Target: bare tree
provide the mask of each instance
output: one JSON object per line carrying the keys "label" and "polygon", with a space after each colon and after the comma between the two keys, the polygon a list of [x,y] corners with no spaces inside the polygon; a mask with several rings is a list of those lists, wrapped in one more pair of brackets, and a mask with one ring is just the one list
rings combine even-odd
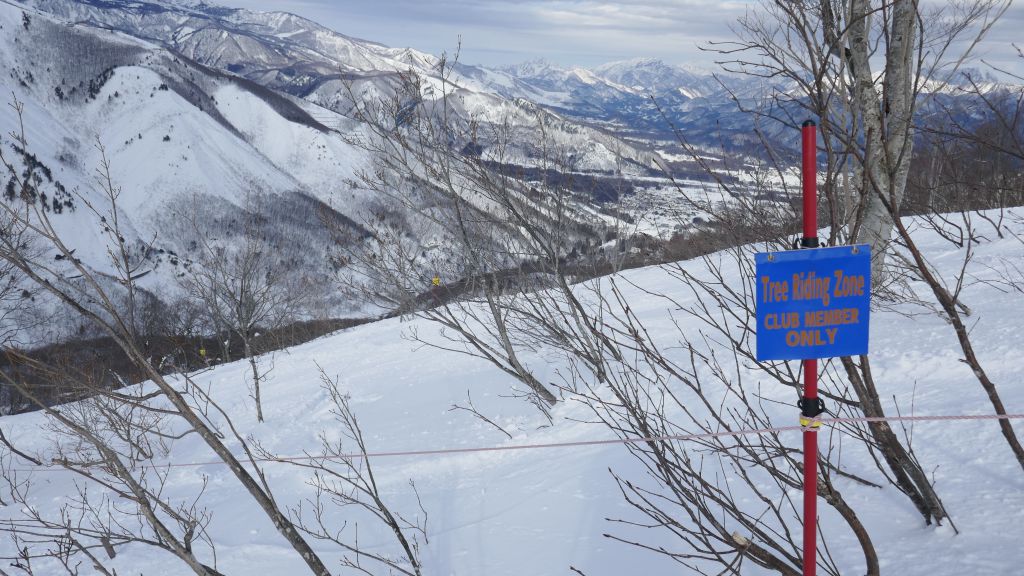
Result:
{"label": "bare tree", "polygon": [[[457,116],[445,101],[458,99],[455,86],[430,102],[407,96],[377,103],[356,100],[352,107],[371,128],[372,137],[357,142],[377,155],[376,169],[363,175],[363,183],[394,201],[395,211],[381,210],[366,252],[350,251],[349,261],[360,273],[348,284],[402,314],[415,314],[441,325],[440,339],[411,335],[431,345],[481,357],[527,385],[531,398],[547,399],[538,386],[591,407],[595,419],[623,438],[655,438],[766,427],[771,423],[762,398],[742,388],[743,368],[752,359],[753,288],[749,277],[734,289],[723,281],[727,269],[750,267],[751,248],[733,249],[704,264],[720,277],[721,286],[691,276],[688,270],[670,266],[681,288],[698,295],[699,306],[683,305],[668,294],[620,284],[620,278],[593,279],[623,266],[623,253],[599,250],[604,228],[575,236],[573,227],[587,222],[583,203],[559,175],[571,171],[571,163],[543,130],[545,117],[540,114],[528,144],[517,140],[524,132]],[[651,548],[641,540],[629,542],[665,555],[700,573],[738,573],[747,562],[785,574],[799,574],[798,507],[788,496],[800,483],[799,453],[777,436],[719,438],[694,444],[656,439],[629,446],[654,485],[615,475],[625,497],[646,521],[623,519],[622,524],[668,532],[679,546]],[[867,440],[863,430],[841,430],[822,456],[822,495],[858,540],[868,574],[879,574],[877,555],[867,530],[832,482],[836,475],[875,485],[844,470],[834,458],[843,439],[859,447]],[[772,226],[771,210],[789,210],[785,204],[765,200],[759,213],[734,212],[735,221],[717,207],[712,209],[736,238],[765,238],[778,250],[788,245],[783,230]],[[665,334],[651,335],[632,307],[639,301],[660,301],[679,314],[673,344],[663,348]],[[552,380],[540,381],[530,365],[538,357],[564,367]],[[700,338],[688,327],[704,321],[727,339]],[[797,377],[780,364],[773,368],[795,399]],[[823,573],[839,574],[826,548],[821,554]],[[410,240],[409,228],[434,241],[428,246]],[[528,157],[527,165],[511,166],[503,159]],[[409,80],[406,94],[420,95],[416,82]],[[853,410],[857,403],[846,399],[840,410]],[[525,146],[536,154],[512,154]]]}
{"label": "bare tree", "polygon": [[0,348],[5,348],[18,342],[20,332],[25,330],[26,320],[23,313],[29,306],[34,295],[22,280],[20,275],[15,267],[4,262],[0,267]]}
{"label": "bare tree", "polygon": [[[951,278],[943,276],[932,264],[919,246],[907,225],[898,219],[899,206],[894,197],[882,198],[895,223],[898,243],[908,252],[905,261],[912,274],[928,286],[945,318],[952,327],[966,363],[985,392],[997,415],[1007,415],[1007,410],[995,382],[990,378],[976,351],[977,342],[970,334],[971,307],[963,301],[963,290],[967,281],[964,272],[974,257],[976,246],[986,239],[979,226],[989,226],[996,236],[1003,237],[1003,223],[1008,206],[1019,205],[1024,199],[1024,188],[1020,175],[1022,128],[1014,118],[1021,118],[1021,91],[1010,89],[983,92],[968,74],[966,91],[972,105],[981,107],[986,121],[971,130],[957,122],[941,123],[939,130],[930,130],[930,136],[953,137],[935,144],[931,151],[934,163],[932,170],[924,170],[916,176],[928,179],[919,186],[927,191],[927,202],[923,205],[931,229],[964,252],[959,274]],[[1024,469],[1024,449],[1009,420],[1002,419],[999,423],[1003,435],[1020,466]],[[1015,271],[1009,266],[1002,277],[1007,286],[1015,286],[1015,281],[1005,282]]]}
{"label": "bare tree", "polygon": [[[157,395],[147,392],[143,386],[127,387],[117,392],[68,366],[41,366],[40,370],[51,370],[53,378],[81,391],[85,399],[56,409],[36,396],[30,386],[7,376],[4,383],[17,389],[47,415],[44,431],[53,447],[26,452],[2,437],[5,456],[0,470],[8,497],[22,506],[22,518],[13,518],[0,526],[19,546],[22,555],[16,559],[25,573],[33,574],[32,561],[38,565],[43,559],[55,560],[71,574],[77,574],[72,566],[81,555],[102,574],[114,574],[114,570],[106,566],[124,545],[137,544],[158,548],[175,555],[198,576],[220,576],[216,566],[216,550],[205,529],[213,515],[201,504],[203,489],[192,499],[177,500],[166,496],[170,469],[152,461],[167,454],[173,444],[191,431],[176,429],[175,419],[161,406]],[[18,471],[24,464],[61,468],[73,475],[75,491],[55,513],[46,513],[35,504],[33,475]]]}
{"label": "bare tree", "polygon": [[[256,211],[255,201],[251,197],[245,202],[244,217],[240,238],[228,236],[224,242],[211,238],[200,229],[193,215],[193,228],[200,245],[200,254],[181,281],[195,304],[206,311],[210,327],[217,331],[224,330],[228,339],[234,334],[242,343],[244,357],[250,365],[253,393],[258,421],[263,422],[261,385],[267,373],[260,365],[259,352],[267,349],[257,345],[261,330],[270,331],[299,316],[311,288],[301,271],[289,270],[276,258],[271,247],[262,238],[258,221],[262,217]],[[229,346],[225,346],[224,361],[228,360]]]}
{"label": "bare tree", "polygon": [[[315,491],[315,495],[289,510],[300,530],[318,540],[330,543],[344,551],[343,566],[371,575],[380,567],[394,573],[410,576],[421,576],[420,546],[427,543],[427,513],[422,504],[414,481],[409,480],[409,488],[416,498],[418,509],[415,517],[408,518],[387,503],[380,488],[359,422],[351,407],[347,393],[340,388],[337,378],[332,379],[320,368],[321,382],[330,399],[332,416],[342,433],[342,439],[331,439],[325,430],[320,436],[320,450],[315,454],[307,452],[304,458],[282,458],[260,449],[265,458],[311,472],[308,483]],[[340,522],[331,511],[335,508],[352,511],[366,516],[368,523],[388,529],[401,551],[399,555],[370,551],[359,546],[360,523],[354,519]]]}
{"label": "bare tree", "polygon": [[779,1],[761,2],[761,7],[738,21],[737,40],[708,46],[722,56],[726,70],[767,78],[783,84],[772,96],[775,106],[750,111],[796,128],[806,115],[818,119],[825,156],[824,188],[831,227],[829,243],[862,242],[872,245],[873,277],[881,280],[894,225],[886,204],[902,205],[914,147],[915,115],[924,98],[943,89],[954,78],[976,45],[1010,5],[1006,0],[983,0],[925,8],[915,0],[876,2],[869,0],[802,0],[797,2]]}
{"label": "bare tree", "polygon": [[[15,182],[21,201],[3,203],[0,207],[3,228],[15,232],[0,236],[0,259],[12,265],[35,286],[51,295],[103,330],[124,352],[135,366],[153,382],[153,389],[142,398],[115,395],[115,405],[128,409],[143,401],[161,401],[161,412],[176,419],[183,432],[197,434],[226,466],[312,573],[318,576],[328,576],[330,571],[279,505],[254,458],[250,455],[246,464],[227,447],[221,433],[196,406],[210,406],[199,402],[189,394],[203,394],[199,387],[190,387],[188,394],[179,389],[163,376],[136,339],[136,331],[129,316],[120,306],[124,292],[134,292],[137,284],[127,239],[115,215],[120,190],[102,176],[95,204],[82,194],[76,196],[88,207],[108,244],[116,281],[111,283],[75,256],[56,228],[50,214],[37,202],[30,201],[29,192],[34,185],[31,174],[26,178],[12,160],[2,156],[3,164]],[[28,150],[28,143],[23,133],[10,136],[20,148]],[[45,251],[43,256],[25,249],[27,243],[16,239],[28,239],[29,243]],[[248,443],[235,433],[242,446],[248,448]],[[199,574],[200,566],[189,564]],[[81,435],[89,430],[74,430]],[[129,262],[125,267],[118,262]],[[70,427],[74,422],[63,423]]]}
{"label": "bare tree", "polygon": [[[529,124],[528,130],[514,125],[509,117],[497,122],[482,122],[457,111],[458,87],[448,81],[452,68],[444,58],[439,65],[442,88],[423,98],[425,89],[413,74],[404,74],[393,98],[383,101],[361,100],[353,90],[353,115],[367,125],[369,134],[352,142],[374,154],[375,168],[362,174],[360,182],[384,199],[363,225],[374,235],[368,242],[345,250],[350,275],[343,278],[346,286],[361,297],[389,309],[420,315],[442,325],[460,350],[485,359],[526,386],[525,395],[545,412],[558,398],[523,361],[521,349],[530,345],[512,339],[501,299],[565,279],[575,253],[597,247],[603,226],[574,200],[571,179],[559,177],[571,171],[568,153],[545,135],[552,116],[538,110],[514,111]],[[540,181],[529,185],[513,159],[523,153],[536,159],[531,169]],[[523,151],[523,134],[535,139]]]}
{"label": "bare tree", "polygon": [[[830,245],[865,241],[872,246],[873,290],[882,301],[919,300],[907,288],[903,279],[920,272],[908,270],[903,259],[888,267],[886,263],[898,248],[891,239],[903,206],[914,149],[916,116],[920,106],[954,80],[974,48],[1008,7],[1008,2],[988,0],[926,8],[912,0],[890,2],[809,0],[800,2],[767,1],[738,22],[736,41],[710,45],[708,49],[719,53],[727,70],[765,78],[780,85],[764,107],[753,108],[735,99],[764,125],[778,123],[795,128],[807,115],[817,119],[821,132],[819,154],[823,164],[822,177]],[[945,519],[946,513],[926,474],[888,426],[882,423],[869,426],[897,486],[915,503],[927,521]],[[842,361],[865,416],[884,416],[868,357]],[[998,413],[1002,409],[996,391],[983,383]],[[1018,443],[1006,436],[1012,448]]]}

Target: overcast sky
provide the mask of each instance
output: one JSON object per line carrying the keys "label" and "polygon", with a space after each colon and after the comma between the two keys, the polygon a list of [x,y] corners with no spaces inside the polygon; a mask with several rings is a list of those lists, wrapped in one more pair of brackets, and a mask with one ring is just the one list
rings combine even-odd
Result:
{"label": "overcast sky", "polygon": [[[693,64],[713,69],[714,56],[698,50],[698,44],[731,38],[730,24],[756,4],[756,0],[628,0],[616,2],[592,0],[218,0],[224,5],[264,10],[284,10],[309,18],[342,33],[396,47],[411,47],[434,54],[453,51],[462,42],[461,62],[470,64],[503,65],[541,58],[563,65],[593,66],[610,61],[638,57],[656,57],[675,64]],[[988,59],[1024,73],[1024,60],[1011,58],[1011,42],[1019,42],[1024,24],[1024,1],[1012,8],[990,36],[984,50]]]}

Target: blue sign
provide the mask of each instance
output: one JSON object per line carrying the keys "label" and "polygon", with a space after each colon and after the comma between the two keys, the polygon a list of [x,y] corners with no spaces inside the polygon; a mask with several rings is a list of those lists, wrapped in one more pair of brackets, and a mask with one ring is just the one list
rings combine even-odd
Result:
{"label": "blue sign", "polygon": [[868,353],[871,280],[870,246],[857,245],[756,254],[756,339],[758,360],[787,360],[859,355]]}

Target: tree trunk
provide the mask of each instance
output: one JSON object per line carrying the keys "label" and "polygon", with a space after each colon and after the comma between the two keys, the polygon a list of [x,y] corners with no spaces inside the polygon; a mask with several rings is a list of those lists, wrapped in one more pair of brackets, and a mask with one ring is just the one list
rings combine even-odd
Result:
{"label": "tree trunk", "polygon": [[300,556],[315,576],[331,576],[330,572],[319,557],[300,534],[294,525],[280,509],[270,495],[266,493],[217,435],[202,419],[198,417],[178,391],[172,386],[142,357],[129,347],[125,346],[135,361],[160,388],[189,424],[220,459],[224,462],[269,518],[277,530]]}
{"label": "tree trunk", "polygon": [[251,367],[254,390],[254,396],[257,412],[257,419],[259,423],[264,421],[262,410],[261,397],[261,377],[259,373],[257,360],[253,352],[248,338],[244,338],[244,353]]}
{"label": "tree trunk", "polygon": [[[929,525],[933,518],[938,524],[948,517],[941,500],[930,483],[925,473],[909,454],[887,422],[870,422],[868,427],[884,458],[894,476],[897,488],[904,492],[923,516]],[[862,355],[859,367],[849,356],[841,359],[853,387],[859,398],[862,411],[867,417],[874,418],[885,417],[873,379],[868,358]]]}
{"label": "tree trunk", "polygon": [[494,300],[495,296],[488,293],[487,298],[488,306],[495,324],[498,337],[506,354],[508,363],[519,376],[520,380],[524,382],[538,397],[548,407],[554,406],[557,402],[557,398],[549,389],[536,379],[530,371],[520,362],[514,346],[508,334],[508,329],[500,308]]}
{"label": "tree trunk", "polygon": [[870,63],[872,48],[870,35],[872,10],[870,0],[854,0],[850,9],[848,50],[852,97],[862,122],[864,144],[862,156],[858,159],[864,168],[861,195],[864,207],[855,241],[870,244],[872,251],[872,276],[877,285],[884,277],[886,256],[893,229],[893,220],[888,205],[901,206],[904,195],[913,147],[912,119],[915,106],[914,80],[916,73],[914,59],[917,30],[917,2],[913,0],[895,0],[892,9],[891,33],[887,39],[885,73],[882,90],[879,94]]}

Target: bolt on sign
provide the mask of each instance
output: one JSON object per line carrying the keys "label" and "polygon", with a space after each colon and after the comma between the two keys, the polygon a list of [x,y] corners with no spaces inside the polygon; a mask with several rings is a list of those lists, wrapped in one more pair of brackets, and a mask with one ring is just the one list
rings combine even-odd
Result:
{"label": "bolt on sign", "polygon": [[758,360],[788,360],[860,355],[868,353],[871,278],[870,249],[868,245],[847,246],[755,254],[756,274],[756,343]]}

